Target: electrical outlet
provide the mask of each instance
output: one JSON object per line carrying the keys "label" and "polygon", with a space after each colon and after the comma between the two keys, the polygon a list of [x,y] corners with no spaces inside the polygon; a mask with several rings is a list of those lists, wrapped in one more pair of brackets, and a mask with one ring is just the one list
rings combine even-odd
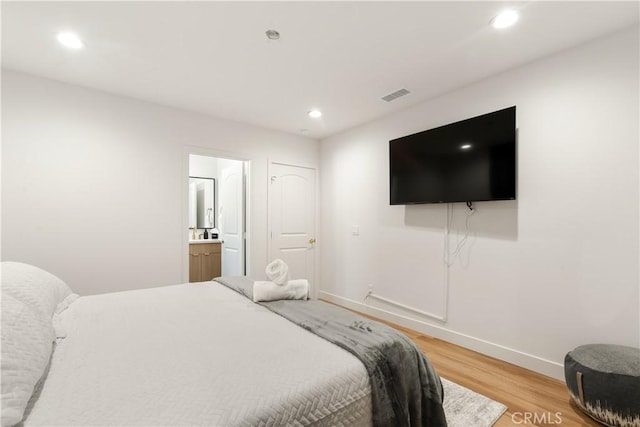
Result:
{"label": "electrical outlet", "polygon": [[372,294],[373,292],[373,286],[374,285],[370,284],[368,286],[368,294]]}

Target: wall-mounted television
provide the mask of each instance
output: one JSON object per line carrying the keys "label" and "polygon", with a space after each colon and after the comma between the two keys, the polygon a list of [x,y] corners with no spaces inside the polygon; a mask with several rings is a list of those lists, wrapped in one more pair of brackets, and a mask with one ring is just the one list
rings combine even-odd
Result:
{"label": "wall-mounted television", "polygon": [[389,141],[390,193],[390,205],[399,205],[504,200],[514,200],[516,196],[516,106],[464,120]]}

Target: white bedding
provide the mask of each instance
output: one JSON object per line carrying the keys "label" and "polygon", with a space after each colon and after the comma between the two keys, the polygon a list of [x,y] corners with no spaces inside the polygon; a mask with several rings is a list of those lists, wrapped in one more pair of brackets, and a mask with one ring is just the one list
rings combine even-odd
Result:
{"label": "white bedding", "polygon": [[308,424],[323,425],[371,425],[371,405],[369,379],[365,368],[355,356],[299,327],[216,282],[206,282],[78,298],[61,316],[68,336],[59,342],[54,352],[46,379],[33,397],[26,414],[24,425],[73,425],[116,426],[135,425],[158,426],[203,425],[207,426]]}

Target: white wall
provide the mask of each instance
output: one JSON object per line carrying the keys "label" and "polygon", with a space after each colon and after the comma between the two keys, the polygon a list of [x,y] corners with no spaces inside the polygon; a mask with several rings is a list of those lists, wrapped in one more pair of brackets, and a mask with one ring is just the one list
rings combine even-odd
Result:
{"label": "white wall", "polygon": [[267,243],[267,160],[318,165],[318,142],[313,140],[121,97],[7,70],[2,70],[2,259],[26,262],[40,266],[63,278],[79,294],[89,294],[180,283],[186,279],[187,221],[188,153],[225,155],[251,161],[252,221],[251,270],[258,278],[266,265]]}
{"label": "white wall", "polygon": [[[561,378],[564,354],[579,344],[602,342],[639,346],[639,166],[638,27],[630,29],[485,80],[321,142],[321,189],[322,223],[321,296],[556,377]],[[371,283],[376,294],[437,315],[445,314],[443,250],[446,205],[389,206],[388,140],[517,104],[518,150],[518,176],[517,201],[476,203],[477,212],[471,219],[472,234],[463,259],[450,268],[448,320],[443,323],[380,303],[372,304],[388,312],[368,308],[361,304]],[[467,208],[463,204],[455,204],[454,227],[462,231]],[[360,236],[352,236],[352,226],[360,226]],[[461,234],[453,234],[451,240],[453,246]]]}
{"label": "white wall", "polygon": [[206,178],[213,178],[218,179],[218,159],[214,157],[191,154],[189,157],[189,174],[190,176]]}

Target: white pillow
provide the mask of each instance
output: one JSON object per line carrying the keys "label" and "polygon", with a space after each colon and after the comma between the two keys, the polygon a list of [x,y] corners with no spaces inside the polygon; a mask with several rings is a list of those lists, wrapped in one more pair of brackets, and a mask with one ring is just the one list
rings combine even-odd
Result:
{"label": "white pillow", "polygon": [[17,262],[2,262],[1,267],[1,277],[2,291],[3,295],[7,294],[22,302],[33,309],[38,311],[51,320],[58,307],[72,292],[70,288],[60,279],[54,275],[44,270],[34,266]]}
{"label": "white pillow", "polygon": [[36,385],[45,371],[51,357],[54,335],[51,320],[12,296],[3,292],[1,304],[1,325],[2,329],[1,340],[1,400],[2,406],[0,424],[4,426],[11,426],[21,421],[24,415],[24,411]]}

